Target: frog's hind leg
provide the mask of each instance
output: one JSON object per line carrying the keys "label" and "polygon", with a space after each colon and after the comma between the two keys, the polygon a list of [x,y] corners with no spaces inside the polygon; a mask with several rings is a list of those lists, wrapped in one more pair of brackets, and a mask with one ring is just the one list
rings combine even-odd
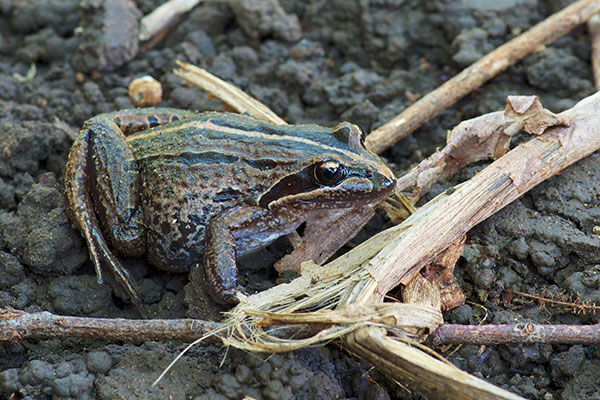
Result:
{"label": "frog's hind leg", "polygon": [[99,282],[102,282],[102,262],[111,269],[118,283],[127,293],[138,309],[142,310],[142,303],[135,289],[134,280],[109,249],[108,243],[126,255],[134,256],[143,254],[146,250],[139,195],[139,184],[137,163],[125,139],[125,134],[132,134],[144,129],[190,117],[195,114],[187,111],[164,108],[149,108],[118,111],[99,115],[87,121],[73,144],[65,170],[64,179],[64,194],[68,212],[79,230],[83,232],[95,267]]}
{"label": "frog's hind leg", "polygon": [[88,188],[90,182],[88,165],[89,155],[89,132],[82,132],[75,141],[71,149],[68,161],[65,168],[63,193],[66,205],[66,211],[70,214],[71,220],[83,234],[90,252],[99,283],[103,282],[101,262],[103,261],[108,264],[113,272],[118,283],[128,294],[133,304],[143,313],[143,305],[137,293],[132,278],[129,273],[112,254],[100,229]]}
{"label": "frog's hind leg", "polygon": [[87,166],[88,190],[92,200],[93,208],[100,224],[102,231],[109,243],[123,253],[130,256],[142,255],[145,251],[139,195],[139,181],[137,163],[134,156],[117,124],[101,115],[85,122],[82,132],[88,145],[87,158],[84,162]]}

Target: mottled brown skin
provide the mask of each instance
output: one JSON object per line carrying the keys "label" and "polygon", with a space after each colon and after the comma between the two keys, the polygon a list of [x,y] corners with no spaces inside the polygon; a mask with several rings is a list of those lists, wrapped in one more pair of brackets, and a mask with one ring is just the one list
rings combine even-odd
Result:
{"label": "mottled brown skin", "polygon": [[360,130],[352,124],[343,123],[332,129],[312,125],[276,126],[251,117],[225,113],[194,114],[179,110],[155,108],[123,111],[99,115],[87,121],[73,145],[65,171],[65,202],[71,218],[85,237],[101,281],[101,264],[108,266],[137,305],[141,305],[131,278],[111,252],[107,243],[124,254],[135,256],[147,254],[150,263],[168,271],[181,272],[203,259],[205,272],[214,300],[223,303],[235,303],[238,290],[236,260],[238,256],[264,246],[281,235],[291,232],[304,222],[310,224],[314,215],[321,222],[330,209],[333,215],[340,210],[376,204],[389,195],[395,184],[393,174],[377,156],[367,151],[360,142]]}

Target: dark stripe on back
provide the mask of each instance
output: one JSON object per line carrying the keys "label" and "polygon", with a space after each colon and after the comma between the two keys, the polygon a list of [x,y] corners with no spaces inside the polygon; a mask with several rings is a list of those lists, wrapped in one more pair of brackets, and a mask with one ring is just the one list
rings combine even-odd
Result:
{"label": "dark stripe on back", "polygon": [[[223,127],[249,132],[257,131],[261,133],[282,136],[286,135],[286,132],[282,131],[281,127],[275,125],[271,125],[263,121],[250,117],[232,114],[227,114],[230,115],[229,120],[218,118],[208,118],[215,125]],[[234,119],[240,120],[233,122]]]}
{"label": "dark stripe on back", "polygon": [[186,152],[174,154],[161,154],[145,157],[138,161],[151,162],[159,161],[168,164],[172,163],[183,164],[189,166],[201,164],[230,164],[239,161],[239,157],[225,154],[218,152],[207,151],[205,152]]}
{"label": "dark stripe on back", "polygon": [[276,161],[271,159],[258,159],[254,160],[250,159],[244,159],[243,161],[252,167],[262,171],[268,170],[272,170],[280,165],[281,164]]}

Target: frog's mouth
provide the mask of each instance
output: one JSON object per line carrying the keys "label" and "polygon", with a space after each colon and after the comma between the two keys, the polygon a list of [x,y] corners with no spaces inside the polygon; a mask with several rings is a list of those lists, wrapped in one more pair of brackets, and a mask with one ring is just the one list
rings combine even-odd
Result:
{"label": "frog's mouth", "polygon": [[277,182],[265,193],[259,199],[259,206],[271,209],[280,205],[294,205],[302,209],[351,208],[361,205],[375,203],[390,194],[396,185],[396,180],[391,170],[384,165],[378,165],[372,168],[347,167],[343,166],[344,177],[337,184],[327,185],[318,182],[315,176],[315,166],[320,164],[313,164],[294,174],[288,175]]}
{"label": "frog's mouth", "polygon": [[289,194],[268,204],[268,208],[271,209],[281,206],[294,209],[303,210],[332,209],[348,209],[369,204],[375,204],[391,194],[396,184],[396,180],[387,178],[376,174],[369,179],[356,176],[350,176],[336,186],[319,186],[310,191],[292,194]]}

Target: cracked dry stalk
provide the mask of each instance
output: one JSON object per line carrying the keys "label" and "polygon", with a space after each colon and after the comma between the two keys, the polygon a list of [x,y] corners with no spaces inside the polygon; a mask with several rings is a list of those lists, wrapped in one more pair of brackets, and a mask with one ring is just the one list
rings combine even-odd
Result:
{"label": "cracked dry stalk", "polygon": [[442,149],[435,152],[397,180],[397,190],[412,190],[409,199],[416,203],[423,193],[427,193],[432,185],[436,183],[441,177],[449,178],[468,165],[478,161],[491,159],[496,160],[508,152],[511,137],[523,129],[531,134],[539,135],[549,126],[559,125],[568,123],[555,114],[543,108],[536,96],[507,96],[505,110],[486,114],[461,122],[448,133],[446,146]]}
{"label": "cracked dry stalk", "polygon": [[[558,125],[550,128],[544,133],[517,147],[456,188],[451,194],[441,194],[403,222],[410,227],[396,239],[388,244],[367,264],[368,278],[360,280],[345,298],[347,303],[365,304],[382,302],[384,294],[399,284],[408,284],[431,259],[442,252],[474,226],[522,195],[534,186],[578,160],[600,149],[600,117],[596,111],[600,106],[600,92],[585,99],[572,108],[558,115],[556,121]],[[374,365],[383,366],[384,373],[402,380],[403,383],[433,397],[480,400],[485,399],[516,399],[520,397],[488,384],[460,371],[448,369],[440,362],[419,352],[396,340],[380,328],[366,327],[345,336],[344,341],[349,350],[368,360]],[[541,125],[536,125],[534,120],[528,120],[532,132],[545,125],[546,120],[542,117]],[[533,334],[544,330],[561,329],[556,327],[537,329],[533,328]],[[590,330],[582,327],[579,333]],[[495,331],[496,327],[490,326],[489,331]]]}
{"label": "cracked dry stalk", "polygon": [[388,244],[371,262],[367,268],[374,279],[358,283],[351,296],[352,302],[365,303],[382,301],[385,294],[399,284],[407,284],[432,256],[441,252],[474,226],[522,195],[530,189],[575,162],[600,149],[600,116],[597,111],[600,107],[600,92],[581,101],[572,108],[557,115],[562,119],[561,124],[568,120],[569,127],[560,125],[549,129],[544,133],[518,146],[480,172],[468,181],[460,185],[450,194],[441,194],[411,215],[403,224],[410,226],[396,242]]}
{"label": "cracked dry stalk", "polygon": [[188,63],[177,61],[175,62],[180,68],[173,71],[177,75],[188,83],[196,86],[202,89],[218,98],[241,114],[247,114],[264,120],[277,125],[286,125],[286,122],[266,106],[253,98],[235,86],[226,82],[203,69]]}

